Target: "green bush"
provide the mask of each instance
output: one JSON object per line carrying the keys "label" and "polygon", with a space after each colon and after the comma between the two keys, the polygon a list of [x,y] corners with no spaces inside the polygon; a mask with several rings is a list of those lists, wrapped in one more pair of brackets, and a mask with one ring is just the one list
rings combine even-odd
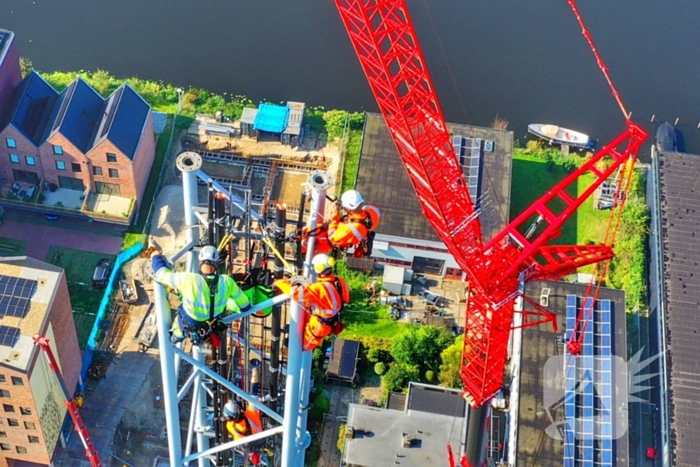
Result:
{"label": "green bush", "polygon": [[410,327],[393,339],[391,347],[391,356],[399,363],[408,366],[415,366],[423,370],[430,369],[434,370],[438,368],[440,363],[440,353],[452,343],[454,338],[449,330],[441,327],[425,326],[419,327]]}
{"label": "green bush", "polygon": [[394,363],[389,368],[382,378],[384,382],[385,389],[388,391],[399,391],[405,389],[411,381],[420,381],[420,368],[416,365],[408,365],[400,363]]}
{"label": "green bush", "polygon": [[425,373],[425,380],[432,383],[435,377],[435,373],[431,370],[427,370]]}
{"label": "green bush", "polygon": [[441,363],[438,377],[440,384],[441,384],[447,387],[461,389],[462,387],[462,382],[460,374],[462,361],[462,355],[464,339],[463,335],[457,337],[451,345],[441,352]]}
{"label": "green bush", "polygon": [[324,394],[320,394],[314,399],[312,408],[309,411],[309,419],[319,422],[323,421],[324,415],[330,411],[330,398]]}
{"label": "green bush", "polygon": [[386,371],[386,365],[382,362],[377,362],[374,366],[374,370],[376,374],[380,376],[383,375]]}
{"label": "green bush", "polygon": [[344,449],[345,438],[346,430],[346,424],[341,424],[339,428],[339,433],[337,442],[337,446],[338,450],[342,453]]}

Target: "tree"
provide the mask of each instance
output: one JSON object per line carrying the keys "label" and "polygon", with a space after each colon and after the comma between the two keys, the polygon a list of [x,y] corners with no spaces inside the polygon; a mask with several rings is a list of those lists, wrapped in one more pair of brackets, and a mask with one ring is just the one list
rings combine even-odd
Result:
{"label": "tree", "polygon": [[408,365],[400,363],[394,363],[384,375],[383,380],[387,391],[398,391],[407,387],[410,381],[420,381],[420,371],[418,365]]}
{"label": "tree", "polygon": [[31,60],[27,58],[23,57],[20,57],[20,63],[21,75],[23,78],[27,76],[33,69],[33,64]]}
{"label": "tree", "polygon": [[383,375],[386,371],[386,365],[382,362],[377,362],[374,366],[374,370],[376,374],[380,376]]}
{"label": "tree", "polygon": [[390,354],[399,363],[410,366],[417,366],[422,369],[427,369],[436,370],[440,363],[440,353],[453,342],[453,336],[449,330],[441,327],[423,326],[419,327],[410,327],[393,339]]}
{"label": "tree", "polygon": [[441,358],[442,362],[440,366],[438,379],[441,385],[453,388],[462,389],[462,381],[460,375],[464,336],[462,335],[455,339],[454,343],[441,352]]}

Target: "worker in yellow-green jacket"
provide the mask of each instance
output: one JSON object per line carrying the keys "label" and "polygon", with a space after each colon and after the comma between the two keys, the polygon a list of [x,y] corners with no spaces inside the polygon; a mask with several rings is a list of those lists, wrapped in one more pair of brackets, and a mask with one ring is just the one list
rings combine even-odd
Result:
{"label": "worker in yellow-green jacket", "polygon": [[[227,310],[233,312],[243,312],[248,310],[251,305],[248,299],[230,276],[218,273],[219,254],[215,246],[205,246],[199,251],[199,273],[179,272],[173,272],[161,252],[157,251],[152,254],[151,259],[156,281],[163,285],[177,290],[181,297],[182,302],[178,309],[177,316],[173,323],[171,330],[171,340],[176,343],[190,337],[195,345],[210,340],[213,331],[217,330],[218,317]],[[214,297],[213,307],[211,301]]]}

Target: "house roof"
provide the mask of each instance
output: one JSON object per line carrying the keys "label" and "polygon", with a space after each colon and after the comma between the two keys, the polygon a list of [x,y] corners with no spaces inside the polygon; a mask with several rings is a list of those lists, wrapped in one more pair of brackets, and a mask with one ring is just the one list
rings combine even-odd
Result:
{"label": "house roof", "polygon": [[14,34],[10,31],[4,29],[0,29],[0,63],[2,63],[2,58],[6,50],[9,46],[11,44]]}
{"label": "house roof", "polygon": [[355,376],[356,368],[356,364],[359,352],[359,342],[340,339],[334,339],[332,346],[332,351],[330,360],[328,365],[327,374],[331,377],[353,380]]}
{"label": "house roof", "polygon": [[50,134],[60,133],[65,137],[78,149],[84,153],[89,152],[92,133],[105,101],[92,87],[79,77],[70,84],[61,94],[59,101]]}
{"label": "house roof", "polygon": [[[446,465],[446,448],[448,444],[459,453],[466,420],[462,417],[453,417],[412,410],[404,411],[383,409],[349,403],[347,426],[354,428],[354,437],[345,439],[345,446],[342,459],[346,465],[368,467],[393,466],[400,462],[401,467],[414,467]],[[403,447],[402,438],[404,434],[411,438],[410,447]]]}
{"label": "house roof", "polygon": [[42,143],[46,127],[50,119],[58,94],[39,74],[32,70],[15,89],[12,99],[7,109],[1,128],[5,128],[10,123],[37,147]]}
{"label": "house roof", "polygon": [[675,465],[696,465],[698,448],[700,444],[700,430],[695,429],[700,423],[700,408],[697,403],[697,395],[700,390],[700,355],[698,351],[698,337],[700,333],[700,290],[697,286],[697,280],[700,275],[700,190],[697,175],[700,171],[700,156],[676,153],[659,153],[658,158],[658,185],[661,225],[660,235],[663,263],[663,283],[659,285],[665,289],[666,303],[665,317],[668,366],[670,370],[670,415]]}
{"label": "house roof", "polygon": [[287,125],[290,109],[286,106],[282,106],[264,103],[261,103],[256,114],[253,129],[273,133],[282,133],[285,129]]}
{"label": "house roof", "polygon": [[461,396],[460,391],[436,386],[411,383],[409,388],[407,410],[415,410],[440,415],[445,415],[451,417],[464,417],[466,413],[466,400]]}
{"label": "house roof", "polygon": [[[365,123],[358,175],[355,189],[361,192],[366,200],[379,207],[382,213],[382,221],[376,233],[390,236],[439,242],[439,238],[422,213],[421,207],[382,115],[377,113],[367,113]],[[459,124],[448,123],[447,127],[451,134],[494,141],[493,151],[483,151],[480,174],[482,190],[482,197],[486,193],[487,197],[481,206],[482,213],[480,217],[484,239],[490,239],[506,225],[509,213],[513,139],[513,132]],[[469,173],[463,166],[466,181]]]}
{"label": "house roof", "polygon": [[125,155],[133,161],[146,122],[150,114],[150,106],[126,83],[116,90],[109,96],[100,110],[102,117],[95,129],[92,147],[96,146],[107,139],[115,145]]}

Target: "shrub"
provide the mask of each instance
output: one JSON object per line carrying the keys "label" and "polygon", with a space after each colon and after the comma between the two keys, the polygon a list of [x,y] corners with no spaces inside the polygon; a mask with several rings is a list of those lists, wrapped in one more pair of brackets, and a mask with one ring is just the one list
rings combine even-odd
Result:
{"label": "shrub", "polygon": [[376,374],[380,376],[383,375],[386,371],[386,365],[382,362],[377,362],[374,366],[374,370]]}
{"label": "shrub", "polygon": [[388,370],[383,376],[386,391],[399,391],[407,387],[410,381],[419,381],[420,377],[419,366],[413,366],[400,363],[393,363]]}
{"label": "shrub", "polygon": [[431,370],[427,370],[425,373],[425,377],[426,381],[430,382],[434,382],[433,381],[435,377],[435,373]]}
{"label": "shrub", "polygon": [[337,446],[338,450],[342,453],[344,449],[345,436],[346,432],[346,424],[342,424],[339,428],[339,434],[337,442]]}

